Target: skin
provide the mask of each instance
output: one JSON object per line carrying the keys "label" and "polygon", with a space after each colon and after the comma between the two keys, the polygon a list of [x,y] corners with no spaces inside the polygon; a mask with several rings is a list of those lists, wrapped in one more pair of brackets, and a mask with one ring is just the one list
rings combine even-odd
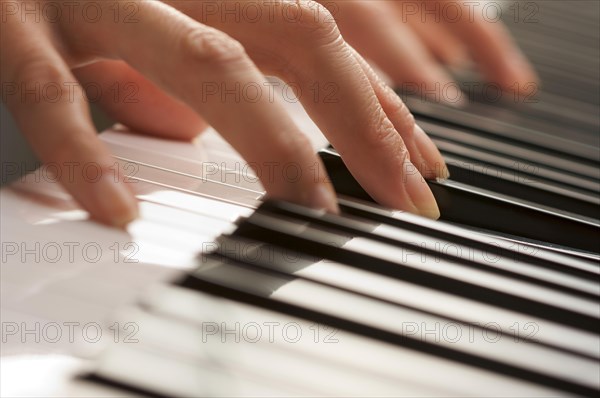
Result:
{"label": "skin", "polygon": [[[310,1],[253,2],[241,0],[236,3],[260,10],[262,18],[224,16],[220,13],[227,5],[225,0],[160,1],[79,1],[73,13],[62,2],[62,19],[22,17],[21,8],[35,9],[37,1],[0,1],[2,12],[0,31],[2,97],[29,143],[42,161],[59,166],[62,186],[98,221],[121,228],[137,216],[137,201],[122,177],[114,172],[111,156],[97,136],[89,115],[85,87],[100,87],[105,94],[113,87],[135,84],[137,102],[116,101],[108,94],[95,99],[113,118],[137,131],[178,140],[191,140],[210,124],[254,167],[269,196],[337,213],[335,194],[322,165],[307,140],[279,103],[265,95],[249,101],[246,95],[237,100],[207,94],[207,84],[217,87],[252,86],[267,87],[264,75],[274,75],[300,89],[302,105],[341,154],[356,179],[380,204],[433,218],[439,217],[439,210],[424,178],[448,178],[443,158],[396,94],[381,80],[358,52],[365,53],[397,81],[413,78],[418,70],[431,71],[418,78],[429,82],[441,79],[441,69],[433,57],[445,58],[423,31],[392,19],[399,14],[386,15],[384,24],[358,17],[365,7],[374,12],[396,6],[398,2],[338,1],[340,13],[335,16],[343,32],[323,5]],[[465,47],[482,56],[481,63],[490,76],[513,81],[509,66],[495,63],[503,54],[490,56],[492,51],[478,52],[469,28],[486,33],[478,40],[493,43],[504,53],[517,51],[501,31],[478,24],[455,28],[452,45]],[[30,87],[35,84],[59,87],[58,100],[48,101],[5,89],[5,87]],[[296,163],[303,172],[299,180],[291,181],[267,171],[272,164]],[[101,178],[88,179],[80,172],[69,173],[69,167],[93,163],[99,167]],[[94,23],[80,11],[89,3],[100,12]],[[368,47],[359,32],[379,44]],[[331,101],[324,101],[332,86],[336,92]],[[320,96],[311,95],[317,86]],[[314,177],[317,166],[320,178]],[[82,83],[73,88],[71,82]]]}
{"label": "skin", "polygon": [[[499,85],[502,89],[527,94],[529,83],[538,83],[538,78],[534,70],[513,41],[503,24],[498,21],[493,13],[484,10],[481,2],[465,2],[453,0],[386,0],[352,1],[340,0],[326,3],[338,22],[339,27],[346,40],[360,53],[378,66],[396,84],[411,83],[431,90],[440,85],[454,82],[443,66],[459,67],[473,62],[477,65],[485,78]],[[436,97],[441,101],[446,100],[442,94]],[[455,98],[453,93],[448,93],[448,98]]]}

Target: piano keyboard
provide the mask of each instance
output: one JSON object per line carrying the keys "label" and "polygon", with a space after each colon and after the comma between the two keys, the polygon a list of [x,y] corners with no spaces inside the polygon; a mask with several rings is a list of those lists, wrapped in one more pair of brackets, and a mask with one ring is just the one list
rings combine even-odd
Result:
{"label": "piano keyboard", "polygon": [[[121,320],[135,320],[140,329],[140,344],[112,348],[101,357],[94,377],[165,396],[296,395],[394,395],[412,396],[487,395],[491,384],[497,394],[536,396],[568,393],[589,396],[597,393],[600,370],[598,338],[598,267],[592,263],[550,252],[540,257],[493,244],[459,227],[444,225],[401,213],[390,212],[350,199],[340,200],[345,215],[335,216],[285,203],[265,202],[250,216],[240,221],[235,231],[221,237],[208,254],[199,255],[197,268],[178,282],[149,291],[138,306],[123,313]],[[290,333],[281,341],[272,341],[265,325],[277,325],[274,333]],[[333,334],[332,343],[317,340]],[[454,247],[451,251],[439,250],[439,246]]]}
{"label": "piano keyboard", "polygon": [[[316,138],[315,143],[339,194],[340,216],[281,202],[265,201],[262,187],[229,146],[211,133],[201,138],[207,149],[198,153],[181,144],[175,153],[165,150],[162,141],[114,131],[102,135],[126,175],[130,176],[141,204],[141,218],[128,229],[139,245],[138,260],[188,269],[170,282],[153,285],[113,317],[127,334],[127,325],[136,324],[135,344],[111,345],[101,352],[85,379],[126,393],[161,396],[597,396],[600,391],[600,285],[599,142],[599,3],[587,1],[540,1],[537,24],[509,23],[518,41],[533,60],[544,84],[533,103],[515,104],[478,99],[459,109],[420,100],[410,96],[405,98],[420,125],[435,140],[449,164],[452,180],[429,182],[441,208],[442,220],[434,221],[377,206],[349,174],[334,148]],[[20,184],[14,191],[58,196],[38,184]]]}

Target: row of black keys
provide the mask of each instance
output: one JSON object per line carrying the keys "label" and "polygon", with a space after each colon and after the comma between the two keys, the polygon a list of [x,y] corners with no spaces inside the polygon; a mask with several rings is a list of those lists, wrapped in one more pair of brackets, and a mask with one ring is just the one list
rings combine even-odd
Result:
{"label": "row of black keys", "polygon": [[[454,226],[387,211],[355,200],[341,199],[342,216],[327,214],[286,203],[266,202],[249,218],[241,220],[235,234],[221,238],[214,253],[201,255],[199,268],[177,283],[181,287],[324,325],[420,353],[542,386],[579,395],[592,396],[598,393],[598,329],[600,318],[598,311],[600,272],[598,265],[571,257],[519,247],[506,247],[491,239]],[[513,343],[509,335],[501,342],[484,346],[469,343],[452,345],[427,341],[406,334],[397,326],[410,318],[409,313],[418,319],[433,319],[443,324],[453,322],[480,330],[490,329],[485,320],[493,320],[501,326],[501,333],[507,334],[510,324],[531,322],[539,326],[539,333],[531,338],[523,336],[524,343]],[[286,288],[302,283],[305,295],[297,288],[290,293]],[[391,295],[383,286],[388,283],[396,284]],[[458,300],[455,307],[440,305],[449,300]],[[469,303],[480,306],[479,311],[473,311]],[[362,305],[363,312],[352,307],[357,303]],[[518,355],[509,353],[517,347]],[[348,300],[339,301],[340,294]]]}
{"label": "row of black keys", "polygon": [[[389,216],[353,201],[342,201],[341,206],[348,216],[328,215],[285,203],[266,203],[252,216],[241,222],[234,236],[223,239],[216,253],[202,258],[210,267],[204,264],[180,285],[313,321],[426,353],[513,377],[578,394],[593,395],[596,388],[587,385],[495,359],[426,342],[348,318],[341,310],[339,314],[323,312],[309,306],[286,303],[277,299],[277,289],[297,279],[299,270],[325,259],[356,269],[485,304],[497,308],[541,319],[595,335],[600,324],[599,315],[594,310],[598,305],[598,291],[584,281],[600,282],[596,268],[586,269],[495,246]],[[431,247],[427,248],[414,234],[430,236],[432,242],[455,242],[463,250],[467,247],[497,256],[500,260],[493,265],[481,258],[477,261],[457,257]],[[598,359],[592,351],[586,352],[541,338],[536,344],[589,361],[590,370],[598,366]],[[529,296],[510,284],[515,283],[530,287],[544,289],[576,299],[572,306],[553,301],[552,296]],[[477,271],[507,279],[505,284],[482,280],[477,283],[462,274],[460,269]],[[420,265],[415,256],[406,260],[402,258],[405,253],[419,253],[430,263],[440,261],[433,268]],[[336,284],[335,279],[326,282],[312,279],[312,282],[374,298],[368,293],[360,293]],[[574,284],[540,275],[535,276],[534,269],[547,272],[553,270],[560,278],[573,279]],[[447,321],[468,322],[463,316],[449,317],[439,313],[424,311]],[[380,232],[377,221],[397,230]],[[519,261],[521,269],[511,269],[506,262]],[[250,256],[244,251],[249,247],[258,248]],[[360,245],[349,243],[357,238],[366,240]],[[259,276],[250,280],[243,276],[249,272]],[[459,268],[454,274],[450,269],[451,264]],[[296,261],[285,261],[292,255]],[[442,267],[449,267],[446,271],[438,272]],[[534,361],[544,361],[542,355]],[[248,284],[249,280],[262,282]]]}
{"label": "row of black keys", "polygon": [[[552,248],[573,254],[596,259],[599,252],[600,222],[593,216],[598,214],[599,209],[598,205],[579,199],[543,190],[532,184],[522,183],[503,179],[472,169],[464,168],[459,164],[448,163],[452,176],[452,182],[429,181],[429,184],[438,202],[442,220],[481,229],[493,234],[500,233],[507,237],[517,240],[535,242],[541,246]],[[319,152],[322,158],[337,192],[359,199],[373,201],[352,176],[335,150],[331,148]]]}

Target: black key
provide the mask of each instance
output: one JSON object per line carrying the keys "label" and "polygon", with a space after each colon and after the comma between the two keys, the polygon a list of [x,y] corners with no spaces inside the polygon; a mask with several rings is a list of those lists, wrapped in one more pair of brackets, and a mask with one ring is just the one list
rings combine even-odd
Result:
{"label": "black key", "polygon": [[[600,233],[600,226],[590,220],[566,214],[558,210],[541,208],[532,204],[528,204],[513,198],[467,186],[458,184],[428,181],[440,208],[442,220],[528,238],[539,241],[552,243],[594,253],[600,252],[598,237]],[[372,200],[349,172],[338,154],[330,150],[324,150],[319,153],[338,193],[365,200]]]}
{"label": "black key", "polygon": [[[242,302],[262,308],[275,311],[316,322],[402,347],[480,368],[515,378],[581,395],[592,395],[598,393],[595,388],[573,381],[551,376],[542,372],[534,371],[487,358],[456,350],[445,346],[430,343],[402,335],[386,329],[360,322],[342,315],[332,314],[330,310],[322,312],[302,303],[301,296],[291,303],[281,299],[276,299],[265,297],[260,293],[255,293],[253,285],[243,281],[215,275],[206,275],[201,272],[196,272],[180,283],[181,287],[197,290]],[[256,276],[251,279],[273,278],[274,274],[255,271],[263,277]],[[215,256],[212,268],[219,267],[222,262]],[[238,268],[245,268],[244,264],[237,264]],[[227,265],[233,265],[227,260]]]}
{"label": "black key", "polygon": [[[323,229],[300,224],[296,221],[292,221],[261,214],[257,212],[240,225],[236,233],[238,235],[310,254],[390,277],[442,291],[455,295],[538,317],[587,331],[596,332],[599,319],[586,313],[576,312],[550,304],[515,294],[506,293],[506,290],[515,291],[519,287],[507,279],[497,283],[491,280],[487,280],[480,275],[471,275],[463,274],[455,267],[444,268],[442,264],[438,264],[439,273],[419,269],[419,263],[408,261],[404,264],[398,264],[406,247],[386,245],[372,241],[360,242],[365,244],[350,249],[338,247],[330,242],[337,234]],[[520,294],[527,295],[534,293],[526,291]],[[395,261],[389,260],[393,254]],[[494,287],[484,287],[480,284],[488,285]]]}
{"label": "black key", "polygon": [[[535,255],[523,255],[497,246],[492,243],[488,244],[458,237],[406,222],[401,224],[407,228],[402,228],[397,225],[381,224],[372,220],[326,214],[289,203],[270,201],[261,206],[260,213],[297,220],[302,223],[306,222],[315,227],[322,227],[343,235],[344,239],[332,243],[339,247],[350,241],[346,236],[361,237],[404,248],[420,255],[424,259],[435,262],[446,261],[453,262],[470,269],[478,270],[547,288],[590,300],[598,299],[600,292],[598,285],[600,278],[597,274],[581,272],[565,272],[573,269],[558,266],[554,263],[545,260],[537,261]],[[457,252],[442,249],[451,245]],[[575,278],[572,274],[579,274]]]}

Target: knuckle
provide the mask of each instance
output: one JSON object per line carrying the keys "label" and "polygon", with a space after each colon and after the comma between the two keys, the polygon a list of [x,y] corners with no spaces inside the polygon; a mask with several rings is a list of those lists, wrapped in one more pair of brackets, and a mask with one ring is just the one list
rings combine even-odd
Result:
{"label": "knuckle", "polygon": [[184,34],[183,47],[183,51],[184,57],[204,63],[216,63],[222,65],[243,63],[248,61],[248,57],[241,43],[222,32],[213,28],[205,29],[196,28]]}
{"label": "knuckle", "polygon": [[398,116],[399,124],[398,128],[403,137],[408,138],[412,138],[414,135],[414,131],[416,124],[415,119],[413,115],[405,104],[398,96],[394,94],[395,98],[392,102],[391,107],[391,112]]}
{"label": "knuckle", "polygon": [[416,122],[414,116],[399,95],[397,95],[391,87],[379,80],[378,79],[377,84],[381,85],[383,95],[382,98],[381,103],[385,105],[387,113],[392,119],[397,131],[401,134],[404,139],[411,139],[414,135],[414,130],[416,126]]}
{"label": "knuckle", "polygon": [[[17,89],[12,91],[10,95],[3,95],[2,98],[11,103],[19,103],[26,106],[30,109],[43,105],[47,103],[52,104],[78,102],[84,98],[81,88],[75,79],[68,81],[70,74],[67,68],[61,62],[53,63],[41,57],[29,57],[18,64],[12,74],[10,84],[14,85]],[[3,80],[3,84],[8,83]]]}
{"label": "knuckle", "polygon": [[292,19],[286,17],[286,22],[297,22],[292,24],[296,32],[309,37],[318,43],[326,43],[335,41],[341,38],[340,32],[330,11],[323,5],[313,0],[296,0],[296,6],[297,10],[296,13],[297,17]]}
{"label": "knuckle", "polygon": [[405,164],[405,163],[410,161],[410,154],[406,146],[402,143],[398,148],[396,154],[398,161],[399,164]]}
{"label": "knuckle", "polygon": [[62,68],[58,65],[48,62],[48,60],[37,56],[30,56],[21,61],[15,70],[13,78],[14,78],[15,82],[22,83],[36,82],[45,83],[61,82],[64,75]]}
{"label": "knuckle", "polygon": [[293,134],[285,134],[278,144],[278,149],[282,158],[291,160],[294,159],[300,160],[301,159],[306,159],[313,156],[312,146],[309,139],[303,133],[297,133]]}
{"label": "knuckle", "polygon": [[367,132],[368,130],[372,131],[368,135],[366,141],[366,147],[375,153],[390,152],[390,149],[394,149],[397,156],[403,159],[408,156],[408,152],[404,142],[382,108],[379,105],[371,118]]}

